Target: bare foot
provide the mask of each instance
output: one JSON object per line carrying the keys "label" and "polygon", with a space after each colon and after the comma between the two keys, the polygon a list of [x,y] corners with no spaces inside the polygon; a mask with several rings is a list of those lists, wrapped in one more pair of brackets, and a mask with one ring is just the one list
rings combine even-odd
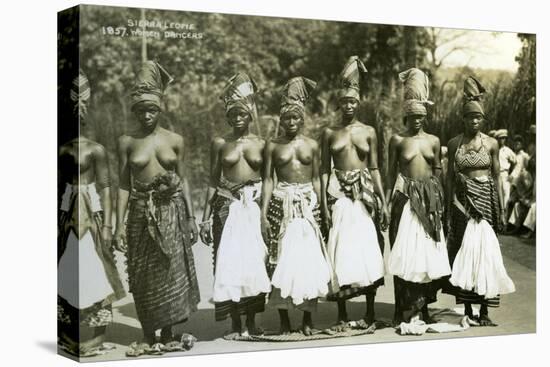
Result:
{"label": "bare foot", "polygon": [[240,337],[241,333],[233,331],[224,335],[224,339],[229,340],[236,340]]}
{"label": "bare foot", "polygon": [[306,336],[311,336],[312,334],[312,329],[309,325],[305,324],[303,324],[302,327],[302,333]]}
{"label": "bare foot", "polygon": [[480,315],[479,320],[478,318],[480,326],[498,326],[487,316],[489,315]]}
{"label": "bare foot", "polygon": [[396,312],[392,321],[392,326],[394,327],[398,327],[403,321],[404,323],[404,317],[402,312]]}
{"label": "bare foot", "polygon": [[349,328],[347,321],[339,320],[335,325],[331,327],[331,330],[333,330],[337,332],[342,332]]}
{"label": "bare foot", "polygon": [[264,333],[264,332],[263,328],[254,326],[256,327],[250,328],[252,327],[247,327],[246,332],[250,335],[263,335]]}

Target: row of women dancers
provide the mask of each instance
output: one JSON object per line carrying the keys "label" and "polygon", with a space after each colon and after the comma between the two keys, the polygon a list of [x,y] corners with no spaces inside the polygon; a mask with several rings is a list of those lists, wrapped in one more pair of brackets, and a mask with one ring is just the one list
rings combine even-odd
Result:
{"label": "row of women dancers", "polygon": [[[215,320],[231,319],[233,336],[262,333],[254,318],[267,304],[279,310],[281,334],[292,332],[288,310],[303,310],[302,333],[310,336],[314,327],[312,317],[320,298],[338,303],[337,327],[347,325],[346,299],[366,295],[366,310],[361,322],[366,328],[375,326],[375,295],[386,274],[394,275],[395,301],[394,324],[402,323],[406,310],[430,323],[428,304],[435,302],[440,289],[455,296],[473,320],[472,304],[480,304],[479,324],[493,325],[487,308],[499,306],[499,295],[514,292],[514,285],[504,269],[496,232],[505,215],[499,181],[498,143],[481,131],[484,114],[482,99],[485,89],[472,76],[464,82],[463,133],[449,141],[449,170],[445,194],[441,182],[440,139],[423,131],[429,104],[429,78],[415,67],[398,75],[404,86],[404,132],[392,136],[389,146],[389,173],[385,192],[378,166],[376,130],[360,121],[356,117],[367,69],[355,55],[348,60],[340,76],[338,98],[341,120],[323,131],[320,142],[303,135],[307,101],[317,83],[304,77],[292,77],[281,90],[280,125],[284,133],[267,142],[250,132],[249,124],[258,117],[254,97],[258,88],[249,76],[241,72],[229,79],[222,96],[231,133],[211,140],[210,181],[198,230],[184,170],[184,139],[158,125],[164,91],[172,78],[157,62],[144,62],[132,91],[132,111],[140,125],[139,133],[118,138],[119,179],[113,247],[126,253],[129,285],[147,344],[155,343],[158,329],[162,344],[173,340],[172,327],[185,321],[198,308],[199,292],[191,246],[200,238],[206,244],[213,243]],[[83,136],[79,136],[61,147],[61,160],[78,167],[78,176],[68,177],[61,205],[60,237],[58,314],[60,322],[95,328],[91,345],[100,340],[111,317],[111,302],[125,295],[113,262],[110,191],[105,148]],[[90,89],[85,76],[81,73],[74,83],[73,99],[83,125]],[[74,285],[62,274],[79,271],[81,297],[75,297]],[[391,251],[385,260],[383,231],[389,229]],[[85,221],[76,222],[75,213],[85,211]],[[63,337],[69,341],[75,337],[69,332]],[[449,238],[445,240],[444,227],[449,228]]]}

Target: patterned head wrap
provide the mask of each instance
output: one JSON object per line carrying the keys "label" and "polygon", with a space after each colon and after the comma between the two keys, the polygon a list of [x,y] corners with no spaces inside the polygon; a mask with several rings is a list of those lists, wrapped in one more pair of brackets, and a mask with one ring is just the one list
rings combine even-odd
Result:
{"label": "patterned head wrap", "polygon": [[416,68],[411,68],[399,74],[399,79],[404,83],[404,111],[406,116],[415,115],[427,115],[427,110],[426,105],[433,105],[433,102],[429,100],[429,78],[424,72]]}
{"label": "patterned head wrap", "polygon": [[87,113],[88,104],[91,96],[91,90],[89,82],[84,72],[80,68],[79,75],[73,79],[71,86],[70,93],[70,98],[74,105],[74,112],[78,111],[80,118],[84,117]]}
{"label": "patterned head wrap", "polygon": [[315,88],[317,83],[309,79],[302,77],[294,77],[288,81],[282,89],[282,94],[280,114],[281,116],[286,113],[293,111],[298,112],[303,118],[305,114],[305,104],[311,93]]}
{"label": "patterned head wrap", "polygon": [[366,68],[362,61],[356,56],[351,56],[347,61],[340,75],[340,83],[339,98],[351,97],[360,100],[360,96],[361,84],[364,76],[367,72]]}
{"label": "patterned head wrap", "polygon": [[254,100],[254,96],[258,89],[254,80],[244,73],[237,73],[229,79],[223,91],[221,98],[225,105],[226,114],[233,108],[242,108],[250,114],[252,118],[256,118],[257,112]]}
{"label": "patterned head wrap", "polygon": [[161,101],[166,87],[175,79],[158,63],[150,60],[143,63],[136,77],[136,81],[131,93],[131,106],[132,108],[137,104],[141,102],[150,102],[156,105],[160,110],[161,106]]}
{"label": "patterned head wrap", "polygon": [[481,84],[478,80],[471,76],[469,76],[464,82],[463,110],[463,115],[470,113],[480,113],[484,116],[484,111],[482,103],[482,97],[486,90]]}

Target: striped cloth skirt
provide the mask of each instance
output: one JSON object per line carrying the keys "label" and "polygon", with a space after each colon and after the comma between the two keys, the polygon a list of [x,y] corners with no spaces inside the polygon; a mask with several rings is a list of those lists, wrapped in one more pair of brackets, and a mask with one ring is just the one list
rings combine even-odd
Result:
{"label": "striped cloth skirt", "polygon": [[[458,178],[455,187],[455,194],[458,201],[474,219],[485,220],[493,229],[497,234],[499,229],[499,207],[498,196],[495,184],[491,177],[486,180],[477,180],[468,178],[458,172]],[[453,264],[457,254],[460,249],[468,222],[468,217],[455,205],[451,205],[451,226],[448,241],[448,250],[450,263]],[[456,287],[449,283],[443,289],[444,293],[453,294],[456,298],[456,304],[467,303],[485,305],[489,307],[498,307],[500,304],[500,295],[488,299],[483,296],[471,291]]]}
{"label": "striped cloth skirt", "polygon": [[158,177],[152,183],[146,184],[136,183],[131,194],[127,223],[128,261],[128,271],[130,291],[133,295],[138,318],[145,332],[150,332],[185,321],[197,308],[200,297],[193,255],[187,228],[187,213],[179,179],[175,173],[171,172]]}

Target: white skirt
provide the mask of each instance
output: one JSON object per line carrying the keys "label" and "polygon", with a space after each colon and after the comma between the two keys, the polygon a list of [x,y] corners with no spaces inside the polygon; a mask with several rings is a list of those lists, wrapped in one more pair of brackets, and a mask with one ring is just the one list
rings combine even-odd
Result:
{"label": "white skirt", "polygon": [[450,283],[465,290],[472,291],[488,299],[496,297],[497,295],[511,293],[515,291],[515,286],[505,270],[498,240],[494,231],[487,221],[483,220],[477,223],[474,219],[470,219],[467,224],[462,243],[454,261],[452,275],[450,279]]}
{"label": "white skirt", "polygon": [[214,279],[213,302],[231,301],[238,302],[241,298],[259,295],[261,293],[270,293],[271,285],[266,269],[267,248],[262,238],[260,221],[261,215],[259,206],[252,200],[241,200],[232,202],[229,207],[229,212],[222,233],[220,242],[216,256],[216,266]]}
{"label": "white skirt", "polygon": [[409,201],[404,206],[400,221],[397,235],[391,252],[388,258],[388,272],[404,280],[416,283],[426,283],[443,277],[451,274],[447,250],[444,235],[441,229],[440,234],[441,241],[437,242],[432,239],[425,230],[415,213],[411,210]]}
{"label": "white skirt", "polygon": [[373,221],[362,202],[358,200],[353,201],[345,196],[337,200],[332,208],[332,227],[329,235],[328,246],[328,251],[335,277],[339,286],[350,285],[356,287],[366,287],[383,277],[385,273],[383,256],[379,244],[376,229]]}
{"label": "white skirt", "polygon": [[65,250],[58,264],[58,294],[63,298],[71,305],[77,308],[82,309],[89,307],[98,302],[103,300],[114,292],[107,278],[104,266],[96,251],[92,235],[89,229],[79,241],[73,230],[71,230],[68,237]]}
{"label": "white skirt", "polygon": [[322,252],[322,241],[310,222],[303,218],[293,218],[287,226],[281,242],[281,251],[272,279],[273,286],[279,288],[282,298],[291,297],[293,304],[299,305],[305,301],[326,296],[328,292],[328,287],[330,280],[330,267]]}

